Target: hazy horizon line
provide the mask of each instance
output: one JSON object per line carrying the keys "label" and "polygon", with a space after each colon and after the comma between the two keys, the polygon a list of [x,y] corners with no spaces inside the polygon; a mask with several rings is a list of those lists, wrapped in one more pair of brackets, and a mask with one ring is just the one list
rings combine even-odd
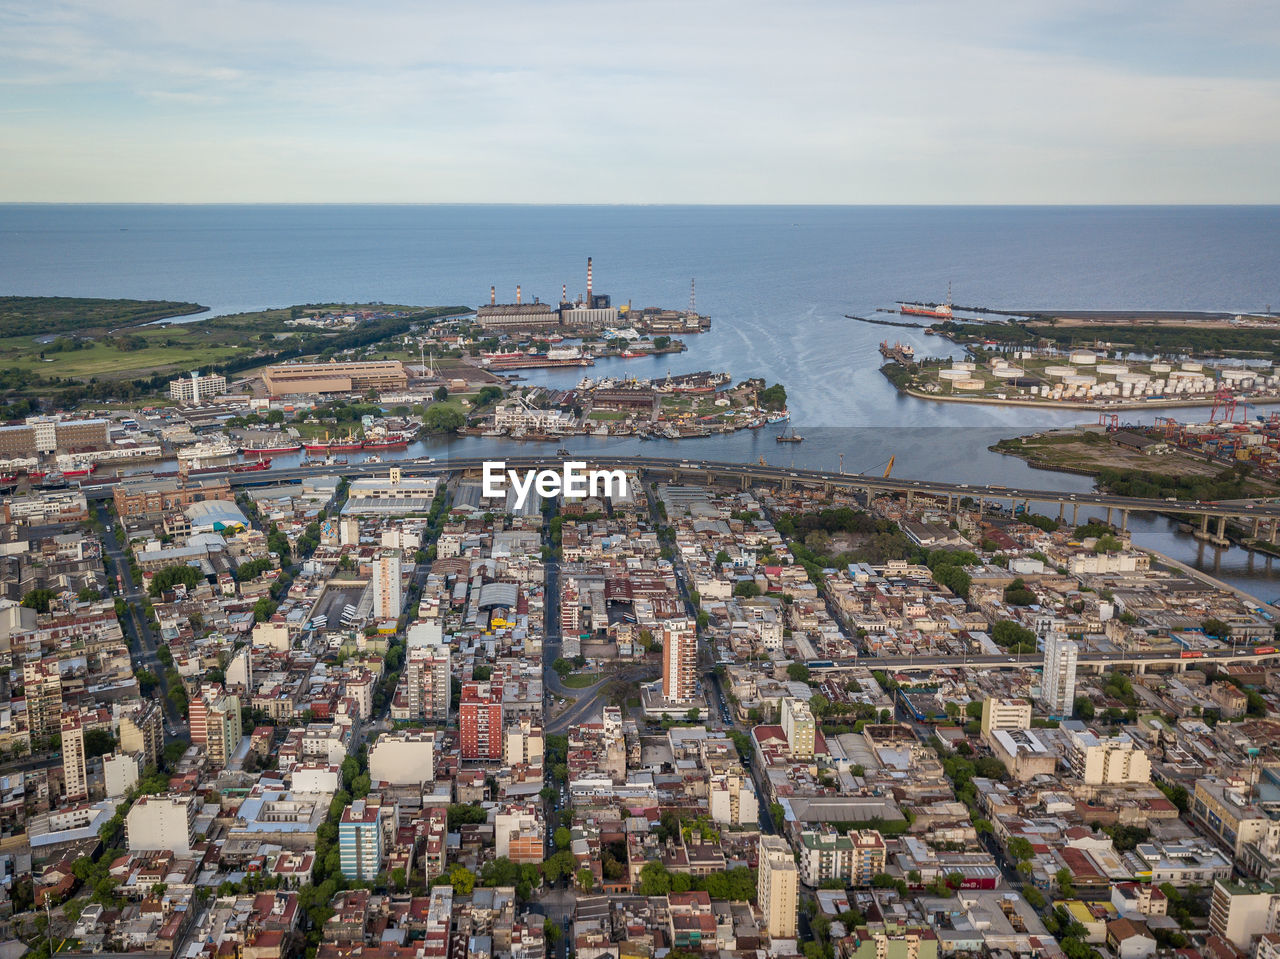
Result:
{"label": "hazy horizon line", "polygon": [[717,203],[664,201],[640,202],[499,201],[477,201],[249,200],[13,200],[0,198],[0,206],[277,206],[449,207],[471,206],[492,207],[610,207],[618,208],[675,207],[728,208],[860,208],[883,209],[910,208],[1060,208],[1108,208],[1129,209],[1180,208],[1280,208],[1280,201],[1236,202],[1119,202],[1108,201],[1056,203],[1052,202],[930,202],[866,203],[761,202]]}

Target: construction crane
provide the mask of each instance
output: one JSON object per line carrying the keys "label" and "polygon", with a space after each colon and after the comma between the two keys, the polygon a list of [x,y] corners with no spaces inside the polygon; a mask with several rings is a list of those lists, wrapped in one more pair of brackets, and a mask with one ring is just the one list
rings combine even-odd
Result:
{"label": "construction crane", "polygon": [[766,461],[763,455],[761,455],[758,460],[760,467],[768,467]]}
{"label": "construction crane", "polygon": [[889,459],[882,478],[888,479],[893,468],[895,460],[895,455],[891,455]]}

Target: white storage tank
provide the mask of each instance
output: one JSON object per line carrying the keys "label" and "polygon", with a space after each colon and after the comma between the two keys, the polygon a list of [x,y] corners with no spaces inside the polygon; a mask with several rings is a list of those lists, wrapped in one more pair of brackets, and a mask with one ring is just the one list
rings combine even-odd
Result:
{"label": "white storage tank", "polygon": [[993,376],[1000,379],[1012,379],[1017,378],[1023,375],[1025,371],[1018,367],[1005,365],[997,368],[992,371]]}
{"label": "white storage tank", "polygon": [[939,379],[954,381],[961,381],[970,379],[972,375],[972,370],[950,369],[943,369],[939,371]]}
{"label": "white storage tank", "polygon": [[1151,373],[1162,374],[1168,374],[1172,369],[1171,365],[1164,363],[1153,363],[1150,367]]}
{"label": "white storage tank", "polygon": [[1047,366],[1044,371],[1046,375],[1052,378],[1061,378],[1070,376],[1077,373],[1076,368],[1071,366]]}
{"label": "white storage tank", "polygon": [[1180,369],[1187,372],[1203,372],[1203,364],[1192,361],[1187,361],[1182,363]]}
{"label": "white storage tank", "polygon": [[953,381],[954,388],[966,390],[978,390],[982,389],[984,385],[984,381],[979,379],[965,379]]}
{"label": "white storage tank", "polygon": [[1069,362],[1074,365],[1092,365],[1096,364],[1098,357],[1096,353],[1088,350],[1073,350],[1069,356]]}
{"label": "white storage tank", "polygon": [[1102,375],[1113,376],[1117,376],[1128,373],[1129,371],[1127,366],[1116,364],[1099,364],[1097,367],[1097,373]]}

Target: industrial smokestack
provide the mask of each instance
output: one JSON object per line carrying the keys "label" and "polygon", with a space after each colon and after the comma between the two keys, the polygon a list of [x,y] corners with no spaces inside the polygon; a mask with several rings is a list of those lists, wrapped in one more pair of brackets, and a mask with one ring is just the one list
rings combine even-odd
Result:
{"label": "industrial smokestack", "polygon": [[567,284],[562,284],[562,303],[567,302]]}
{"label": "industrial smokestack", "polygon": [[592,257],[587,257],[587,278],[586,301],[586,305],[588,309],[593,308],[592,277]]}
{"label": "industrial smokestack", "polygon": [[491,306],[496,305],[496,286],[491,286],[491,295],[490,302]]}
{"label": "industrial smokestack", "polygon": [[516,304],[519,305],[521,304],[521,286],[517,284],[516,293]]}

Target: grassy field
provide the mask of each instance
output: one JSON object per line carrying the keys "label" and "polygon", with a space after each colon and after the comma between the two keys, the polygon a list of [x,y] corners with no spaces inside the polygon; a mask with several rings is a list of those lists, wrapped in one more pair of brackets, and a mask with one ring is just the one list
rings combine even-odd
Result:
{"label": "grassy field", "polygon": [[[1210,462],[1180,449],[1158,456],[1148,456],[1138,451],[1117,446],[1106,433],[1071,431],[1003,440],[991,448],[1024,459],[1031,463],[1049,467],[1064,467],[1098,472],[1103,469],[1157,471],[1166,475],[1210,478],[1219,475],[1225,468],[1222,464]],[[1253,494],[1274,493],[1274,485],[1253,476],[1246,485]]]}
{"label": "grassy field", "polygon": [[190,315],[206,311],[208,307],[189,302],[59,297],[29,297],[7,296],[0,298],[0,337],[45,334],[62,332],[82,334],[92,331],[104,332],[132,327],[170,317]]}
{"label": "grassy field", "polygon": [[599,682],[602,678],[599,674],[578,674],[565,676],[562,681],[564,686],[574,689],[584,689],[592,686]]}
{"label": "grassy field", "polygon": [[68,337],[43,344],[31,336],[0,338],[0,360],[7,369],[34,372],[41,376],[57,376],[66,379],[129,379],[158,372],[184,372],[253,352],[258,347],[245,342],[243,337],[232,332],[209,329],[198,323],[138,328],[123,336],[71,341]]}
{"label": "grassy field", "polygon": [[[364,305],[331,305],[275,309],[174,324],[152,322],[159,316],[172,316],[186,307],[189,313],[204,309],[194,304],[136,304],[132,312],[126,307],[134,301],[80,301],[57,298],[0,298],[0,329],[7,328],[5,321],[17,317],[28,323],[33,316],[42,316],[50,323],[41,334],[0,337],[0,361],[6,369],[71,380],[111,380],[189,371],[279,347],[299,336],[322,343],[325,337],[339,335],[307,326],[290,326],[286,321],[312,312],[369,308]],[[72,303],[104,304],[94,311],[84,313],[80,326],[65,327],[74,317]],[[41,310],[3,313],[7,302],[21,299],[35,301]],[[380,311],[410,311],[420,308],[378,305]],[[121,327],[104,328],[103,317],[121,322]]]}

